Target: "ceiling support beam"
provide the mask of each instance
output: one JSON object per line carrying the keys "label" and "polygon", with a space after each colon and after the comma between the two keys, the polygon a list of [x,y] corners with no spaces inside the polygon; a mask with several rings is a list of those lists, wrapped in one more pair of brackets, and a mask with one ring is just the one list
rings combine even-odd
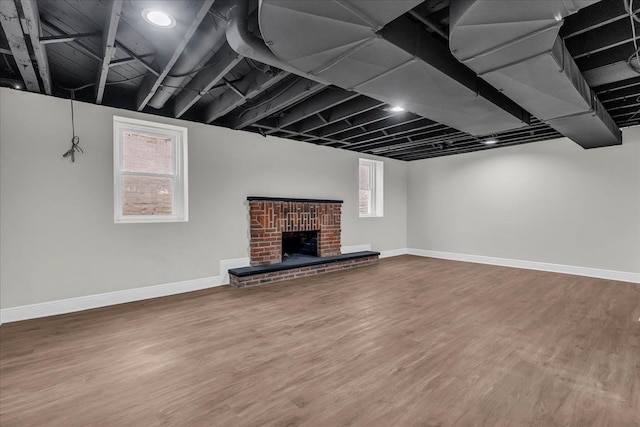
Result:
{"label": "ceiling support beam", "polygon": [[198,3],[199,7],[193,18],[189,20],[190,24],[178,43],[171,56],[162,66],[162,70],[158,76],[146,76],[143,80],[139,88],[136,103],[138,111],[142,111],[147,104],[154,95],[181,55],[202,21],[207,15],[214,1],[215,0],[204,0]]}
{"label": "ceiling support beam", "polygon": [[275,95],[267,94],[267,99],[260,102],[255,106],[246,109],[235,119],[231,123],[231,127],[235,129],[241,129],[259,121],[294,104],[303,100],[325,88],[323,84],[300,77],[297,77],[293,82],[289,83],[287,87]]}
{"label": "ceiling support beam", "polygon": [[[292,136],[308,139],[309,135],[299,133],[293,130],[285,129],[281,129],[267,123],[255,123],[250,126],[258,129],[266,135],[281,133],[288,136]],[[323,145],[336,144],[342,144],[342,141],[337,140],[328,138],[313,137],[315,141],[320,140],[326,143]],[[309,140],[306,142],[314,142]]]}
{"label": "ceiling support beam", "polygon": [[138,55],[130,49],[121,43],[116,41],[116,46],[134,59],[141,65],[149,71],[156,77],[160,75],[160,73],[143,59],[144,57],[156,55],[154,54]]}
{"label": "ceiling support beam", "polygon": [[[150,53],[148,54],[138,55],[135,57],[130,57],[118,59],[111,60],[109,64],[109,67],[115,67],[124,65],[139,61],[143,61],[141,60],[148,57],[151,57],[155,55],[155,53]],[[122,46],[118,43],[118,47]]]}
{"label": "ceiling support beam", "polygon": [[337,122],[334,122],[325,127],[313,132],[312,134],[325,137],[334,136],[346,131],[362,129],[363,126],[369,125],[389,118],[393,113],[388,112],[378,108],[375,108],[366,110],[354,116]]}
{"label": "ceiling support beam", "polygon": [[434,23],[427,18],[412,10],[413,11],[409,11],[409,14],[428,28],[445,39],[445,41],[449,39],[448,35],[444,32]]}
{"label": "ceiling support beam", "polygon": [[[154,56],[156,53],[150,53],[138,55],[121,43],[115,40],[116,47],[131,56],[130,57],[111,61],[110,66],[117,66],[136,61],[139,63],[154,75],[157,76],[161,74],[145,61],[144,58]],[[103,57],[96,53],[91,49],[79,40],[73,39],[72,41],[75,48],[86,55],[94,59],[100,63],[103,61]],[[55,32],[64,37],[68,36],[65,32],[53,24],[43,19],[41,21],[46,28],[51,32]]]}
{"label": "ceiling support beam", "polygon": [[109,71],[111,60],[115,54],[116,50],[116,45],[115,41],[118,25],[123,4],[123,0],[111,0],[107,7],[104,28],[102,36],[102,55],[103,59],[98,71],[96,89],[96,103],[101,105]]}
{"label": "ceiling support beam", "polygon": [[411,114],[407,117],[406,113],[402,113],[384,119],[367,126],[363,126],[364,130],[354,129],[340,133],[337,137],[342,140],[352,142],[352,140],[356,139],[355,143],[359,138],[396,127],[403,126],[416,126],[412,123],[423,121],[426,123],[435,123],[422,117]]}
{"label": "ceiling support beam", "polygon": [[[562,135],[552,129],[548,129],[534,135],[524,136],[519,135],[508,139],[498,145],[488,146],[478,146],[477,141],[463,141],[451,144],[451,146],[446,148],[440,148],[439,144],[430,144],[426,146],[417,146],[399,153],[392,153],[392,157],[404,160],[412,160],[450,155],[482,150],[487,149],[491,149],[519,144],[551,139],[555,137],[562,137]],[[383,155],[382,150],[377,151]]]}
{"label": "ceiling support beam", "polygon": [[[383,147],[406,140],[413,142],[414,140],[418,141],[422,141],[428,138],[435,137],[440,138],[447,129],[445,126],[440,124],[435,124],[423,129],[416,129],[414,134],[410,134],[413,132],[399,132],[396,134],[392,134],[385,138],[378,138],[374,140],[348,145],[348,148],[357,151],[367,151],[378,148]],[[450,133],[464,134],[467,138],[476,138],[453,129],[450,129]]]}
{"label": "ceiling support beam", "polygon": [[104,33],[100,32],[92,32],[88,33],[68,34],[40,37],[40,44],[44,45],[48,44],[61,43],[66,43],[74,41],[79,39],[86,38],[100,37]]}
{"label": "ceiling support beam", "polygon": [[[340,105],[331,111],[328,117],[323,116],[324,120],[314,116],[303,121],[296,127],[295,131],[302,133],[307,134],[313,131],[324,127],[350,118],[370,110],[378,108],[386,104],[383,102],[361,96],[350,101]],[[319,136],[330,136],[321,130],[316,134]]]}
{"label": "ceiling support beam", "polygon": [[46,50],[44,45],[41,45],[41,27],[38,6],[35,0],[21,0],[22,9],[24,14],[36,62],[38,66],[38,70],[42,83],[44,91],[47,95],[52,95],[52,85],[48,60]]}
{"label": "ceiling support beam", "polygon": [[359,96],[357,92],[350,92],[334,88],[327,88],[322,92],[311,98],[301,103],[284,113],[282,117],[277,120],[278,128],[285,128],[294,124],[304,119],[315,115],[323,111],[334,107]]}
{"label": "ceiling support beam", "polygon": [[22,29],[16,5],[13,0],[4,0],[0,2],[0,23],[6,36],[11,51],[27,90],[35,92],[41,92],[35,69],[31,60],[24,35]]}
{"label": "ceiling support beam", "polygon": [[569,39],[565,43],[571,53],[574,59],[578,59],[628,43],[633,42],[633,36],[631,26],[628,19],[608,25],[598,32],[589,32],[579,36]]}
{"label": "ceiling support beam", "polygon": [[[629,16],[625,9],[623,1],[629,2],[626,0],[621,0],[610,2],[600,2],[580,11],[580,19],[574,19],[571,17],[565,20],[560,33],[565,40],[593,30],[616,21],[624,19],[628,21]],[[634,13],[640,13],[640,8],[635,8]]]}
{"label": "ceiling support beam", "polygon": [[[289,76],[289,73],[282,71],[274,75],[268,75],[260,70],[253,70],[238,82],[234,83],[235,91],[230,89],[225,91],[210,104],[208,106],[204,117],[205,122],[210,123],[234,110],[236,108],[244,104],[249,100],[257,96],[282,81],[285,77]],[[239,96],[238,91],[244,94]]]}
{"label": "ceiling support beam", "polygon": [[[83,53],[99,62],[102,61],[102,57],[96,53],[91,49],[79,40],[74,39],[70,41],[72,41],[75,48]],[[41,22],[49,32],[56,33],[60,36],[68,37],[69,35],[67,34],[61,29],[52,23],[44,19],[41,19]]]}
{"label": "ceiling support beam", "polygon": [[382,135],[378,134],[374,134],[375,136],[366,138],[366,136],[351,142],[347,141],[344,143],[350,147],[362,146],[374,143],[379,141],[383,142],[387,142],[390,140],[395,140],[399,137],[415,133],[423,133],[435,128],[441,128],[443,125],[433,122],[413,127],[412,126],[412,122],[403,126],[399,126],[395,129],[391,130],[381,130]]}
{"label": "ceiling support beam", "polygon": [[175,104],[174,114],[177,119],[188,111],[198,100],[218,83],[222,81],[225,75],[229,73],[244,57],[235,52],[226,41],[214,55],[211,60],[214,65],[199,72],[176,97]]}

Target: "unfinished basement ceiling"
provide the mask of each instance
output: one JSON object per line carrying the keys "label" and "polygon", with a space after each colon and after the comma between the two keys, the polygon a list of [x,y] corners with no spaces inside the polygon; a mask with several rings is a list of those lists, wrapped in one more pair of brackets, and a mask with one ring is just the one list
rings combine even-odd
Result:
{"label": "unfinished basement ceiling", "polygon": [[[11,87],[90,102],[205,123],[403,160],[413,160],[483,150],[568,136],[584,147],[594,147],[566,125],[601,132],[604,146],[619,143],[619,128],[640,124],[640,74],[633,69],[636,33],[640,24],[628,11],[629,0],[557,1],[562,13],[549,12],[557,39],[546,63],[564,59],[562,83],[580,103],[580,112],[557,104],[535,110],[533,105],[526,105],[529,94],[541,92],[530,79],[546,82],[558,76],[527,75],[527,70],[540,70],[538,63],[525,64],[516,76],[527,84],[524,92],[514,81],[510,63],[501,69],[461,57],[466,50],[474,50],[464,38],[468,23],[473,29],[485,7],[491,19],[502,25],[497,1],[478,0],[312,1],[266,0],[245,2],[228,0],[3,0],[0,4],[1,39],[0,86]],[[546,19],[538,6],[549,2],[521,1],[517,28]],[[171,28],[157,28],[142,17],[145,10],[162,8],[176,20]],[[521,35],[482,52],[485,57],[531,37]],[[564,121],[543,114],[558,111]],[[408,111],[393,111],[394,104],[402,104]],[[539,99],[555,102],[549,93]],[[449,27],[452,12],[457,26]]]}

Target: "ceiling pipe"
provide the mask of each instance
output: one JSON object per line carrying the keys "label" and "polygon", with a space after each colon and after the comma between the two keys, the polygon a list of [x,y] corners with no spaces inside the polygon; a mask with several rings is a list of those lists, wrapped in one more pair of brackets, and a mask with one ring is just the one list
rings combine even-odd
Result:
{"label": "ceiling pipe", "polygon": [[[218,18],[227,14],[230,4],[222,2],[217,2],[214,6],[215,13],[209,13],[203,22],[204,25],[200,25],[195,34],[191,39],[184,54],[182,54],[165,79],[160,87],[149,101],[147,105],[157,109],[163,108],[170,98],[182,90],[197,73],[189,73],[204,66],[213,56],[225,41],[225,31],[226,23],[223,18]],[[213,25],[208,25],[207,20],[214,20]]]}
{"label": "ceiling pipe", "polygon": [[450,6],[450,49],[455,57],[473,70],[486,81],[548,125],[585,148],[592,148],[621,144],[622,139],[620,130],[592,91],[558,34],[564,18],[595,2],[591,0],[522,0],[515,3],[495,0],[452,0]]}

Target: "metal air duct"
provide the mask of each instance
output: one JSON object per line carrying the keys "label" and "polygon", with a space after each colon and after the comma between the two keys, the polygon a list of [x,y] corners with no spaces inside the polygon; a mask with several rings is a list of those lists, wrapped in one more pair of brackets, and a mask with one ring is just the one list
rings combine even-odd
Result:
{"label": "metal air duct", "polygon": [[558,34],[564,17],[594,3],[594,0],[533,0],[511,1],[489,0],[452,0],[450,7],[450,48],[455,57],[473,70],[481,77],[548,125],[585,148],[590,148],[621,144],[621,132],[588,85]]}
{"label": "metal air duct", "polygon": [[414,113],[475,135],[483,135],[522,127],[529,123],[529,114],[512,101],[487,84],[453,57],[446,46],[402,15],[421,3],[421,0],[360,0],[356,1],[338,0],[331,1],[317,0],[261,0],[258,13],[261,32],[266,44],[278,60],[288,65],[298,74],[312,77],[393,105],[399,105]]}
{"label": "metal air duct", "polygon": [[196,75],[190,72],[199,68],[206,64],[225,41],[225,36],[226,22],[224,18],[228,11],[230,4],[223,2],[218,6],[214,5],[213,13],[209,13],[203,22],[207,25],[200,25],[197,30],[196,34],[192,37],[185,50],[171,70],[170,75],[166,77],[161,86],[149,101],[147,105],[157,109],[162,109],[171,96],[178,92]]}

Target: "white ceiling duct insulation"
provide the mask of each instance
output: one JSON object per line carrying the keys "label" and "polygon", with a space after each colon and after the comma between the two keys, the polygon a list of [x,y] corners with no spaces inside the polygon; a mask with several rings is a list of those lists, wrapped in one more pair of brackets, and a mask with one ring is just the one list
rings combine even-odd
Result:
{"label": "white ceiling duct insulation", "polygon": [[423,0],[304,0],[261,0],[258,12],[260,31],[267,46],[279,60],[298,70],[298,74],[306,75],[393,105],[398,105],[416,114],[474,135],[484,135],[523,127],[529,123],[530,115],[515,103],[484,82],[452,56],[447,47],[402,15],[418,5]]}
{"label": "white ceiling duct insulation", "polygon": [[[170,75],[165,78],[162,85],[148,102],[148,106],[158,109],[162,109],[172,95],[179,92],[195,75],[192,71],[202,67],[206,64],[225,41],[225,36],[226,22],[224,18],[232,4],[227,1],[220,1],[215,3],[213,9],[205,19],[211,21],[209,25],[200,25],[196,33],[191,39],[187,46],[185,53],[181,56],[171,70]],[[171,75],[178,75],[181,77],[174,77]]]}
{"label": "white ceiling duct insulation", "polygon": [[592,0],[532,0],[512,1],[490,0],[450,0],[450,48],[454,56],[477,73],[481,77],[542,121],[585,148],[591,148],[621,144],[621,132],[588,85],[558,34],[564,17],[597,2]]}

